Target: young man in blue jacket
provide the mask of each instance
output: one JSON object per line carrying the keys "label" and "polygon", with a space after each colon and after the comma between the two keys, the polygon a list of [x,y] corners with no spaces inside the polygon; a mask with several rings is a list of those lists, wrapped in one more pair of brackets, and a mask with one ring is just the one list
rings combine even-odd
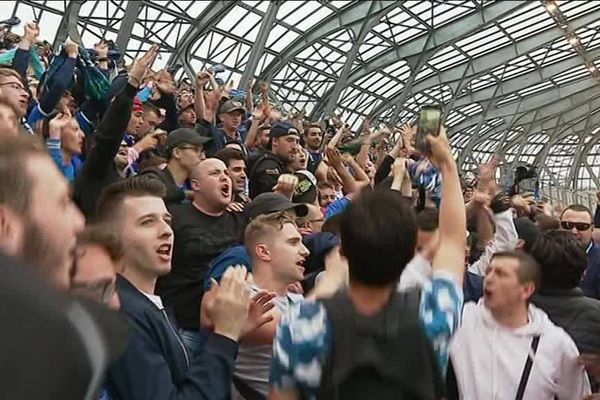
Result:
{"label": "young man in blue jacket", "polygon": [[[209,335],[207,346],[201,352],[193,353],[186,349],[171,318],[160,297],[154,294],[156,279],[170,271],[173,242],[173,232],[170,225],[171,217],[162,199],[165,189],[160,181],[143,177],[135,177],[112,184],[104,191],[99,203],[98,213],[101,220],[112,225],[121,237],[125,249],[123,273],[117,277],[117,287],[122,309],[130,321],[132,331],[130,344],[124,355],[111,366],[108,373],[107,387],[112,399],[142,400],[191,399],[228,399],[239,340],[243,329],[253,329],[268,321],[266,317],[254,324],[250,322],[246,325],[250,302],[250,282],[243,267],[230,268],[217,288],[214,302],[203,312],[211,320],[214,330]],[[262,294],[258,298],[271,298]]]}

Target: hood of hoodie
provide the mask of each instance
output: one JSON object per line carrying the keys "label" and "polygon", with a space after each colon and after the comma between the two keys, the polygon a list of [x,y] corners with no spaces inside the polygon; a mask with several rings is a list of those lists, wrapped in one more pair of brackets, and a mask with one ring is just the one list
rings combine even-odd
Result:
{"label": "hood of hoodie", "polygon": [[554,325],[548,317],[546,313],[532,304],[529,304],[528,311],[528,322],[526,325],[516,328],[509,328],[497,322],[488,308],[484,304],[484,300],[482,297],[474,307],[480,308],[479,312],[473,313],[481,318],[483,324],[490,329],[496,329],[506,331],[518,336],[529,336],[540,335],[547,329]]}

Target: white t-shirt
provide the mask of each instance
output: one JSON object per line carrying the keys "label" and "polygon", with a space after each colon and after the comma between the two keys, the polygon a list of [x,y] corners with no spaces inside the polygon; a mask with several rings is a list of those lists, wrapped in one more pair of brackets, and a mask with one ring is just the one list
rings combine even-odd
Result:
{"label": "white t-shirt", "polygon": [[[270,364],[272,352],[272,344],[258,345],[247,344],[242,341],[240,343],[235,365],[235,377],[241,380],[247,385],[258,392],[267,397],[270,388],[269,381]],[[304,298],[302,295],[289,292],[284,296],[279,296],[273,299],[276,308],[282,315],[288,312],[290,305],[300,301]],[[261,289],[254,285],[251,287],[253,295]]]}
{"label": "white t-shirt", "polygon": [[149,294],[144,292],[139,291],[157,306],[156,307],[160,310],[164,309],[164,304],[163,306],[162,299],[158,296],[153,294]]}

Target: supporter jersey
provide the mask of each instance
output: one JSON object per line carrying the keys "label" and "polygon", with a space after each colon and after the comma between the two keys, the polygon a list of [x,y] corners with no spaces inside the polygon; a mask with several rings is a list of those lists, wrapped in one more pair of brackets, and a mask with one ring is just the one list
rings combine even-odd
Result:
{"label": "supporter jersey", "polygon": [[[314,399],[320,385],[322,366],[332,348],[332,336],[331,327],[324,306],[318,301],[306,300],[292,307],[287,315],[283,316],[279,324],[273,346],[270,381],[273,387],[279,389],[297,389],[301,394],[301,398]],[[463,301],[462,291],[452,276],[443,272],[436,272],[431,282],[422,288],[419,314],[425,331],[432,344],[442,371],[447,369],[450,339],[460,324],[460,318]]]}

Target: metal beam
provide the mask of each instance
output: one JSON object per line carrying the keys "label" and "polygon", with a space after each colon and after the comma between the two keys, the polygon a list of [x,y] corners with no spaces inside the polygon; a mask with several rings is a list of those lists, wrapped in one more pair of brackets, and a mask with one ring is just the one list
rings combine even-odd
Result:
{"label": "metal beam", "polygon": [[[65,42],[67,38],[71,34],[73,30],[77,31],[77,25],[79,12],[82,5],[84,1],[78,0],[69,2],[61,20],[55,37],[52,45],[54,49]],[[79,35],[78,33],[76,37],[72,40],[76,40]]]}
{"label": "metal beam", "polygon": [[[527,54],[559,38],[564,37],[565,33],[563,29],[557,26],[553,26],[530,37],[470,60],[467,60],[463,63],[418,81],[411,87],[406,87],[387,102],[380,105],[370,114],[374,119],[387,109],[397,104],[405,98],[407,91],[415,94],[426,89],[461,80],[467,72],[467,82],[485,74],[491,70],[512,60],[522,55]],[[600,10],[597,9],[582,16],[572,19],[569,23],[569,30],[574,31],[600,19]],[[460,87],[454,93],[460,93]]]}
{"label": "metal beam", "polygon": [[[523,89],[549,79],[562,72],[578,67],[582,65],[582,61],[579,55],[575,53],[573,55],[563,60],[533,70],[524,74],[517,75],[482,89],[467,93],[457,98],[454,103],[454,107],[459,107],[475,103],[479,103],[483,104],[492,100],[494,92],[498,91],[496,96],[506,96],[515,94]],[[600,57],[600,48],[588,53],[587,61],[593,61]]]}
{"label": "metal beam", "polygon": [[[475,32],[479,29],[502,18],[528,4],[528,1],[506,1],[502,2],[496,2],[484,7],[482,10],[457,19],[432,31],[428,34],[419,36],[400,45],[394,46],[378,55],[350,72],[345,80],[340,82],[342,86],[340,91],[373,72],[378,71],[404,58],[412,58],[425,55],[426,60],[435,49],[450,45],[464,37]],[[323,105],[321,101],[315,108],[312,114],[315,118],[323,114]],[[333,93],[333,88],[324,93],[323,98],[328,99]]]}
{"label": "metal beam", "polygon": [[139,15],[141,7],[141,1],[135,1],[129,0],[127,4],[121,23],[119,30],[117,35],[116,44],[121,53],[121,60],[124,56],[125,52],[127,49],[127,45],[131,36],[134,25]]}
{"label": "metal beam", "polygon": [[547,147],[562,137],[572,135],[583,129],[581,119],[587,115],[591,115],[592,123],[600,123],[600,112],[593,114],[595,110],[600,109],[600,96],[586,99],[570,107],[565,107],[560,111],[552,115],[548,115],[547,111],[543,110],[532,121],[522,124],[515,123],[519,120],[520,115],[516,115],[513,121],[509,124],[502,124],[486,132],[475,139],[470,147],[466,146],[461,152],[459,158],[459,165],[463,165],[466,158],[471,153],[472,149],[484,140],[500,132],[505,132],[499,143],[502,147],[496,151],[499,154],[504,153],[512,143],[503,143],[510,129],[518,126],[523,127],[526,131],[533,132],[558,128],[555,134],[536,158],[535,163],[538,164],[544,159],[548,151]]}
{"label": "metal beam", "polygon": [[[600,105],[600,96],[596,95],[594,98],[585,100],[578,104],[565,108],[561,111],[551,115],[547,115],[547,111],[541,109],[537,118],[525,125],[521,125],[530,132],[547,131],[553,129],[554,133],[550,135],[551,138],[560,135],[564,137],[572,135],[581,130],[585,127],[586,121],[585,117],[595,111]],[[499,151],[504,153],[512,143],[506,143]]]}
{"label": "metal beam", "polygon": [[252,48],[246,65],[238,86],[238,89],[246,89],[253,78],[259,61],[264,52],[266,41],[270,33],[280,6],[281,1],[270,1],[266,12],[262,20],[257,37]]}
{"label": "metal beam", "polygon": [[396,1],[389,1],[377,0],[375,1],[359,1],[341,9],[337,13],[333,13],[329,16],[314,26],[283,49],[260,74],[259,79],[266,81],[271,81],[277,72],[290,62],[296,55],[306,48],[332,33],[343,28],[353,27],[357,24],[362,24],[364,17],[373,5],[372,13],[375,13],[398,6],[402,2]]}
{"label": "metal beam", "polygon": [[366,36],[373,27],[378,24],[383,14],[389,10],[386,9],[380,10],[376,13],[372,12],[376,3],[372,2],[371,7],[366,15],[363,24],[355,38],[352,47],[348,53],[343,67],[338,78],[332,88],[328,90],[326,95],[322,96],[317,105],[313,110],[309,118],[312,120],[316,119],[321,104],[326,103],[324,111],[326,115],[330,114],[335,108],[343,88],[347,86],[346,82],[351,69],[357,57],[358,52],[363,43]]}
{"label": "metal beam", "polygon": [[[574,101],[584,100],[596,94],[600,94],[600,87],[594,78],[590,76],[577,81],[569,83],[563,86],[551,87],[541,92],[525,97],[521,100],[502,105],[489,110],[485,116],[486,120],[501,118],[508,122],[516,114],[524,115],[541,108],[545,108],[549,112],[553,114],[554,110],[560,111],[562,107],[572,105]],[[468,118],[460,123],[452,127],[452,131],[460,131],[474,125],[477,115],[472,118]],[[522,124],[527,122],[520,121]],[[487,104],[487,101],[482,104]]]}
{"label": "metal beam", "polygon": [[169,59],[167,65],[171,66],[175,65],[178,61],[182,62],[187,75],[193,82],[195,75],[193,69],[190,64],[188,56],[191,50],[191,46],[205,33],[211,28],[215,26],[229,11],[235,7],[237,1],[223,1],[213,0],[199,16],[195,20],[191,25],[188,31],[176,46]]}

